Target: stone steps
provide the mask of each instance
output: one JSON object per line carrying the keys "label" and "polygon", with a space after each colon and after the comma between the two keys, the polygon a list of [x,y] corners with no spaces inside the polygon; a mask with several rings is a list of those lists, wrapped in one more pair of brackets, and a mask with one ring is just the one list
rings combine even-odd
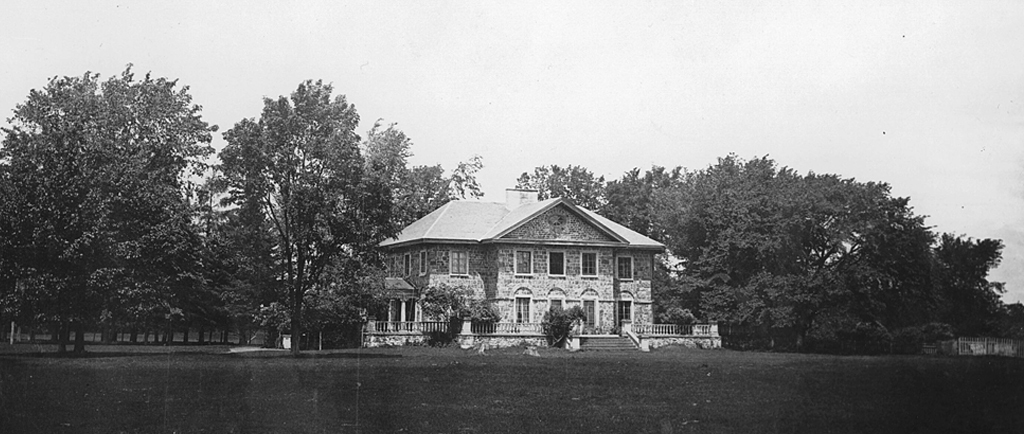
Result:
{"label": "stone steps", "polygon": [[580,337],[580,350],[603,351],[636,351],[637,347],[633,343],[628,337]]}

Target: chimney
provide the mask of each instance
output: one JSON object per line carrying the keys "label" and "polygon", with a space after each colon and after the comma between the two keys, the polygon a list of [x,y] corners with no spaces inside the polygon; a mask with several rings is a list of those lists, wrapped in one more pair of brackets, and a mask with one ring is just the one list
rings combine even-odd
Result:
{"label": "chimney", "polygon": [[520,189],[510,188],[506,190],[506,208],[511,210],[523,205],[534,203],[538,202],[538,190],[528,189]]}

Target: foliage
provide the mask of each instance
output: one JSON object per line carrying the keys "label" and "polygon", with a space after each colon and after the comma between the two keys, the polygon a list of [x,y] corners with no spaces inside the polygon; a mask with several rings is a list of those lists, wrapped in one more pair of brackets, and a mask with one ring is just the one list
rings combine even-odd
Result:
{"label": "foliage", "polygon": [[697,318],[693,315],[689,309],[680,308],[678,307],[672,307],[658,317],[658,322],[664,324],[687,325],[691,325],[697,323]]}
{"label": "foliage", "polygon": [[422,312],[424,316],[439,319],[445,319],[454,318],[460,320],[470,315],[472,291],[461,286],[453,286],[443,283],[430,286],[423,291],[420,302]]}
{"label": "foliage", "polygon": [[470,198],[474,199],[484,196],[475,175],[483,168],[482,157],[473,155],[468,161],[460,162],[448,176],[440,165],[408,167],[407,161],[412,155],[411,149],[412,141],[393,123],[384,128],[378,120],[368,132],[362,146],[365,151],[367,172],[378,178],[378,182],[388,187],[392,197],[392,213],[396,226],[401,228],[428,214],[450,200]]}
{"label": "foliage", "polygon": [[1001,283],[989,282],[987,278],[989,271],[999,265],[1003,245],[1001,241],[992,239],[975,240],[949,234],[943,234],[935,251],[935,264],[939,293],[942,298],[941,321],[951,324],[960,336],[978,336],[995,333],[998,329],[998,317],[1002,304],[999,297],[1004,291]]}
{"label": "foliage", "polygon": [[21,286],[28,292],[18,299],[34,303],[12,307],[26,314],[38,315],[78,330],[75,351],[82,351],[82,327],[89,322],[134,316],[133,311],[162,309],[165,315],[196,300],[194,296],[201,288],[199,243],[188,199],[196,188],[187,178],[203,169],[201,159],[211,153],[211,132],[217,131],[200,118],[201,107],[193,104],[187,86],[178,88],[176,81],[147,76],[137,81],[129,66],[121,75],[101,83],[96,74],[51,79],[43,90],[31,90],[27,100],[15,109],[10,128],[6,128],[0,160],[5,208],[0,225],[5,241],[0,249],[9,291],[11,279],[22,278],[49,284]]}
{"label": "foliage", "polygon": [[468,311],[469,316],[473,322],[477,324],[492,325],[500,322],[502,318],[502,314],[500,310],[493,302],[487,300],[473,299],[470,303]]}
{"label": "foliage", "polygon": [[575,326],[586,320],[586,315],[582,308],[577,305],[568,309],[554,308],[545,313],[542,323],[542,329],[550,346],[563,346],[572,333]]}
{"label": "foliage", "polygon": [[605,202],[604,195],[604,176],[595,177],[593,173],[581,166],[570,165],[564,168],[557,165],[536,167],[532,174],[525,172],[518,178],[516,188],[522,188],[538,190],[538,199],[543,200],[550,198],[559,197],[567,199],[576,205],[593,210],[599,210]]}
{"label": "foliage", "polygon": [[[391,194],[385,178],[368,175],[355,130],[360,120],[355,108],[341,95],[332,98],[333,87],[311,79],[300,84],[290,97],[266,98],[260,120],[244,119],[223,135],[228,143],[220,155],[222,176],[220,181],[228,190],[227,203],[250,208],[252,230],[262,230],[262,221],[269,221],[274,245],[271,250],[287,296],[279,301],[289,306],[292,336],[301,336],[303,307],[306,293],[318,285],[326,269],[337,264],[347,265],[378,262],[375,244],[397,231],[391,212]],[[299,345],[294,345],[293,353],[299,354]]]}

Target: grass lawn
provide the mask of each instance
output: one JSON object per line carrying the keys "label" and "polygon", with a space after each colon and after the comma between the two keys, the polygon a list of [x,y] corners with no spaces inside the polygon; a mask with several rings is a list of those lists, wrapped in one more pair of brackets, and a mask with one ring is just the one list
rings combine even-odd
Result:
{"label": "grass lawn", "polygon": [[519,349],[494,350],[487,357],[456,349],[412,348],[331,351],[295,359],[282,352],[228,353],[228,347],[89,347],[87,357],[65,358],[33,353],[33,345],[0,346],[0,433],[129,433],[238,432],[421,433],[536,432],[669,433],[843,433],[1024,432],[1024,359],[952,357],[850,357],[669,348],[649,353],[570,353],[559,350],[540,350],[541,357],[524,356]]}

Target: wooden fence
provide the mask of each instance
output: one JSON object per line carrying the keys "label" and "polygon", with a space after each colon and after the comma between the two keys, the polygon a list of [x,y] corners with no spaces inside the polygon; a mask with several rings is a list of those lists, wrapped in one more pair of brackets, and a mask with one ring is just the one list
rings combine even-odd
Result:
{"label": "wooden fence", "polygon": [[1024,341],[1020,340],[993,338],[970,338],[963,337],[955,339],[952,343],[952,347],[956,354],[961,355],[973,355],[977,356],[988,355],[1015,357],[1024,358]]}

